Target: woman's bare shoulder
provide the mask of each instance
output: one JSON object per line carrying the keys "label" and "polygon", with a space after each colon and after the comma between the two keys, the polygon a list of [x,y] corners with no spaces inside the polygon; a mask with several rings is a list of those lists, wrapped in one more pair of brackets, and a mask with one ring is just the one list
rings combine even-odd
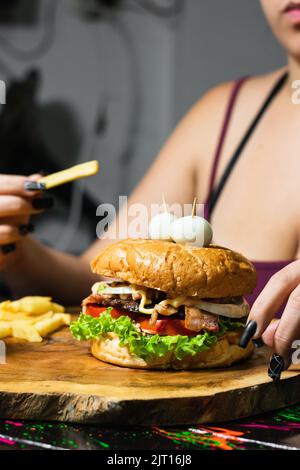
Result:
{"label": "woman's bare shoulder", "polygon": [[196,103],[192,109],[195,112],[203,113],[212,111],[212,108],[219,108],[227,102],[234,84],[234,81],[229,81],[217,85],[213,87],[206,91]]}
{"label": "woman's bare shoulder", "polygon": [[194,104],[184,117],[182,122],[195,131],[196,139],[199,145],[198,135],[200,131],[201,135],[202,148],[203,147],[210,143],[212,136],[215,140],[215,130],[220,127],[223,120],[224,113],[229,99],[234,82],[230,81],[225,83],[220,84],[206,91]]}
{"label": "woman's bare shoulder", "polygon": [[245,89],[249,98],[251,98],[254,93],[256,97],[260,94],[264,97],[266,94],[276,82],[285,72],[287,68],[281,68],[276,70],[269,73],[254,76],[250,76],[247,81],[245,85]]}
{"label": "woman's bare shoulder", "polygon": [[[198,100],[187,114],[184,120],[190,128],[194,130],[196,136],[195,145],[199,145],[199,133],[201,133],[201,153],[207,161],[207,155],[213,155],[216,144],[216,137],[219,133],[223,123],[226,109],[236,80],[231,80],[220,84],[211,88]],[[244,123],[245,129],[254,115],[260,102],[263,102],[269,91],[278,78],[283,74],[285,69],[282,68],[267,74],[248,77],[239,94],[233,118],[234,122]]]}
{"label": "woman's bare shoulder", "polygon": [[[230,94],[237,80],[232,80],[225,82],[221,83],[211,88],[198,100],[194,106],[194,108],[200,112],[207,110],[211,111],[211,107],[214,106],[219,108],[221,104],[227,103]],[[256,93],[260,91],[263,93],[274,83],[279,79],[281,75],[285,72],[286,68],[281,68],[276,70],[269,73],[253,76],[249,76],[244,86],[247,91]]]}

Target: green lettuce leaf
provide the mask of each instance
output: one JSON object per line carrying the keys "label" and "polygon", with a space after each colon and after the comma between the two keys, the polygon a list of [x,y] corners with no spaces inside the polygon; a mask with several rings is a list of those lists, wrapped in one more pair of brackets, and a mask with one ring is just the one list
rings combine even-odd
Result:
{"label": "green lettuce leaf", "polygon": [[243,327],[245,327],[245,323],[240,322],[236,321],[233,321],[228,318],[224,317],[219,317],[219,328],[220,326],[219,334],[223,335],[226,331],[233,330]]}
{"label": "green lettuce leaf", "polygon": [[183,359],[186,355],[194,355],[208,349],[215,344],[220,336],[223,336],[226,331],[239,328],[244,325],[239,322],[233,322],[228,319],[223,318],[219,320],[220,327],[220,331],[216,333],[206,332],[192,337],[179,335],[171,336],[150,335],[142,332],[128,316],[124,315],[116,319],[112,318],[110,314],[111,307],[108,307],[106,311],[96,318],[85,314],[81,314],[76,322],[72,322],[70,328],[73,336],[78,340],[87,340],[96,339],[107,333],[112,332],[118,335],[121,346],[127,346],[132,353],[146,360],[155,357],[164,357],[168,352],[173,351],[176,358],[179,360]]}

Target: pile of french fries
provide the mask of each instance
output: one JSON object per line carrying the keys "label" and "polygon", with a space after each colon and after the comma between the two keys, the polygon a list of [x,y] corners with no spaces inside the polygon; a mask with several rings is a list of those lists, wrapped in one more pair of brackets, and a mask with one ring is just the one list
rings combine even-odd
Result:
{"label": "pile of french fries", "polygon": [[11,337],[22,339],[31,342],[42,342],[44,338],[61,327],[66,325],[70,325],[71,315],[64,313],[65,309],[62,305],[52,302],[51,297],[31,296],[33,297],[25,297],[15,301],[5,301],[0,304],[0,339]]}

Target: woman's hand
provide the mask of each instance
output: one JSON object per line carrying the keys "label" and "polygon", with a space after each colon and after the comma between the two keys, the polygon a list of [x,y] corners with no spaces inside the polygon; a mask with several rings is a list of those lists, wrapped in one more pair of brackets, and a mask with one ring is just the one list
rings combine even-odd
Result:
{"label": "woman's hand", "polygon": [[28,177],[9,175],[0,175],[0,270],[4,269],[14,260],[18,250],[20,240],[33,230],[33,225],[28,222],[32,214],[40,213],[42,209],[49,207],[49,198],[39,198],[41,191],[26,190],[24,186],[27,181],[35,181],[42,176],[34,175]]}
{"label": "woman's hand", "polygon": [[[274,380],[280,379],[281,372],[289,367],[292,355],[295,351],[292,346],[295,340],[300,340],[300,260],[296,260],[281,270],[272,277],[255,302],[252,307],[246,329],[252,330],[252,334],[246,338],[246,342],[250,340],[251,336],[256,340],[263,339],[263,342],[273,349],[273,354],[268,372],[270,377]],[[272,321],[280,308],[286,301],[287,303],[281,318],[276,320]],[[242,346],[246,345],[244,340]]]}

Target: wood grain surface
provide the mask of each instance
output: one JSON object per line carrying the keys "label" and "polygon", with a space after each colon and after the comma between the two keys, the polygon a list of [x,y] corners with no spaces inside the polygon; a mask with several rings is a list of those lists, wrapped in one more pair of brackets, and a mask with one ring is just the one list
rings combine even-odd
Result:
{"label": "wood grain surface", "polygon": [[252,415],[293,404],[300,401],[300,368],[295,366],[283,374],[281,381],[275,384],[267,377],[267,366],[270,353],[265,347],[256,351],[251,359],[227,369],[195,371],[148,371],[122,368],[100,362],[90,355],[88,344],[75,341],[66,327],[42,343],[33,343],[19,342],[13,339],[7,340],[7,363],[0,366],[0,418],[57,420],[81,423],[94,423],[112,425],[186,424],[223,421]]}

